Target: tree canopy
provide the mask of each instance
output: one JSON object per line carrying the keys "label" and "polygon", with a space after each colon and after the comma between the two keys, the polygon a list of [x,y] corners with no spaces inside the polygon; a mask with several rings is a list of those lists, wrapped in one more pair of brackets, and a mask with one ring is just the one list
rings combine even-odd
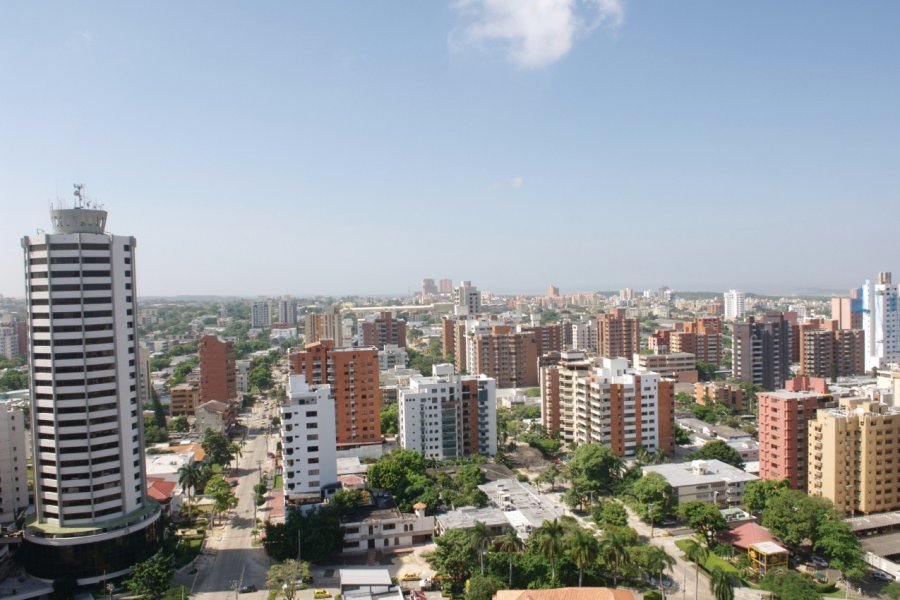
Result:
{"label": "tree canopy", "polygon": [[743,468],[744,462],[739,452],[730,446],[724,440],[714,440],[704,445],[690,456],[691,459],[719,460],[738,468]]}
{"label": "tree canopy", "polygon": [[161,598],[168,589],[170,580],[174,574],[173,555],[160,552],[148,560],[135,564],[132,568],[131,576],[126,582],[126,587],[135,595],[154,599]]}

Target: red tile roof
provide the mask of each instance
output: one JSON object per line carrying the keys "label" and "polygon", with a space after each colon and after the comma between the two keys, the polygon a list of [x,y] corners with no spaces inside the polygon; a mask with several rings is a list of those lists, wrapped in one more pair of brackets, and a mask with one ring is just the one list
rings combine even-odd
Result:
{"label": "red tile roof", "polygon": [[147,477],[147,492],[150,497],[159,502],[166,502],[170,501],[173,495],[176,484],[157,477]]}
{"label": "red tile roof", "polygon": [[751,545],[763,542],[771,542],[780,543],[767,529],[753,522],[747,522],[722,535],[723,540],[733,545],[746,550]]}

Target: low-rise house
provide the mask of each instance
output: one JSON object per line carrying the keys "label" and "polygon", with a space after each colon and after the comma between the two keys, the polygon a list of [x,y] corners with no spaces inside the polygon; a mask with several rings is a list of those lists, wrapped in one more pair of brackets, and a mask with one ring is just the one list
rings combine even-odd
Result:
{"label": "low-rise house", "polygon": [[196,417],[195,422],[195,429],[199,432],[203,433],[208,429],[220,433],[227,433],[232,426],[236,423],[237,417],[235,406],[231,403],[222,402],[214,400],[198,405],[195,412]]}
{"label": "low-rise house", "polygon": [[696,460],[689,463],[677,463],[646,466],[642,467],[643,474],[659,473],[672,487],[680,504],[696,500],[715,503],[720,506],[740,504],[747,482],[758,480],[757,477],[733,466],[718,460]]}
{"label": "low-rise house", "polygon": [[426,504],[419,503],[414,506],[414,513],[403,513],[390,501],[381,501],[376,504],[359,508],[351,515],[345,518],[342,527],[344,535],[343,554],[368,552],[370,550],[392,549],[406,547],[430,542],[435,528],[435,517],[425,515]]}

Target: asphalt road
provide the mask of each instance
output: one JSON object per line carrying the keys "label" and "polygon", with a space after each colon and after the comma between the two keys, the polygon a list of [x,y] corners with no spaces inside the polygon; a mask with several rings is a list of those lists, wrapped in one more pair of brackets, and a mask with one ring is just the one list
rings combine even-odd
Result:
{"label": "asphalt road", "polygon": [[[239,505],[228,514],[221,516],[221,524],[214,527],[208,533],[202,554],[195,562],[197,573],[191,576],[184,572],[176,574],[175,584],[186,585],[191,591],[191,595],[202,600],[223,600],[227,598],[238,598],[237,588],[244,585],[255,585],[259,590],[263,590],[270,561],[262,548],[252,548],[251,532],[254,524],[253,486],[259,482],[258,460],[265,462],[268,450],[266,436],[261,433],[262,415],[261,409],[256,409],[248,418],[250,428],[248,436],[244,443],[238,468],[231,473],[239,478],[239,483],[235,490]],[[265,597],[264,590],[250,594],[241,594],[240,599],[255,600]]]}

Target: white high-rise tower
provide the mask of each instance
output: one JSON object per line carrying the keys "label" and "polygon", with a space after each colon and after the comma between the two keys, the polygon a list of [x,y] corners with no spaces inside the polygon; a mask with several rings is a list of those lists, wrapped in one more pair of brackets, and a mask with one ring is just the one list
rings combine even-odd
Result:
{"label": "white high-rise tower", "polygon": [[30,337],[35,518],[25,525],[23,550],[25,568],[35,576],[50,579],[69,576],[84,584],[126,573],[133,564],[155,554],[161,540],[160,508],[147,498],[144,466],[142,408],[139,398],[138,352],[136,335],[135,238],[104,233],[108,213],[83,199],[81,186],[76,186],[76,207],[52,209],[53,234],[41,233],[23,238]]}
{"label": "white high-rise tower", "polygon": [[879,272],[877,282],[867,280],[862,287],[863,324],[865,349],[865,368],[882,367],[890,363],[900,363],[900,311],[898,285],[892,283],[891,272]]}
{"label": "white high-rise tower", "polygon": [[735,320],[744,316],[745,312],[745,298],[743,292],[735,290],[729,290],[723,294],[724,300],[724,316],[725,320]]}

